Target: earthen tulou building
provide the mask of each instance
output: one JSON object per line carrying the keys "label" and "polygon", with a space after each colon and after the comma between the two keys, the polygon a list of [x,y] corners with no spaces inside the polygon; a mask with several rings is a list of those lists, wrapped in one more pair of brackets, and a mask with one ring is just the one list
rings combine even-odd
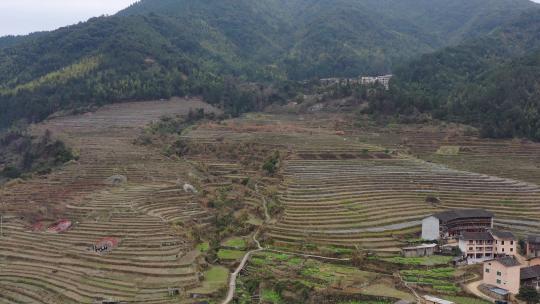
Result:
{"label": "earthen tulou building", "polygon": [[422,238],[425,240],[438,240],[457,239],[465,232],[485,232],[493,228],[493,213],[482,209],[460,209],[458,210],[450,210],[431,215],[422,221]]}

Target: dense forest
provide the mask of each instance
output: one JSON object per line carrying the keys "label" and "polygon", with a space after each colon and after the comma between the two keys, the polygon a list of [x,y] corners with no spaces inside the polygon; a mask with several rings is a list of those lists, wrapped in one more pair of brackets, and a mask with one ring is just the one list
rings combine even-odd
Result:
{"label": "dense forest", "polygon": [[479,127],[484,136],[493,137],[523,137],[540,140],[540,11],[534,10],[523,15],[519,18],[487,36],[430,54],[424,55],[413,61],[396,69],[391,91],[384,96],[373,100],[369,109],[371,113],[396,115],[408,120],[421,113],[428,113],[436,118],[473,124]]}
{"label": "dense forest", "polygon": [[[527,0],[418,0],[412,1],[390,0],[337,0],[331,1],[309,0],[263,0],[259,1],[237,0],[142,0],[113,16],[93,18],[87,21],[50,32],[43,32],[25,36],[0,38],[0,128],[9,126],[19,120],[40,121],[56,111],[129,100],[139,100],[189,95],[203,96],[207,102],[219,105],[231,114],[260,109],[269,103],[282,102],[295,96],[299,80],[387,73],[396,69],[400,64],[418,56],[485,35],[539,6]],[[402,73],[402,83],[415,82]]]}

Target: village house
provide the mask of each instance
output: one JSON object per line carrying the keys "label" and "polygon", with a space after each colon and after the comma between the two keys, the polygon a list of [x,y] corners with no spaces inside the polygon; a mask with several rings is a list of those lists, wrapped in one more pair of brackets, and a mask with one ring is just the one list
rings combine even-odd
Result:
{"label": "village house", "polygon": [[425,304],[455,304],[454,302],[438,298],[433,296],[428,295],[424,295],[426,296],[423,296],[420,303]]}
{"label": "village house", "polygon": [[540,265],[534,265],[536,266],[532,266],[526,267],[521,269],[520,278],[521,286],[524,286],[536,289],[538,291],[540,291]]}
{"label": "village house", "polygon": [[514,256],[503,256],[492,260],[484,261],[484,267],[483,282],[481,290],[490,296],[500,299],[507,299],[508,294],[518,294],[520,287],[524,286],[536,289],[538,291],[540,291],[540,258],[529,259],[527,268],[522,266]]}
{"label": "village house", "polygon": [[463,232],[459,239],[459,247],[464,256],[467,258],[467,264],[473,264],[493,259],[495,255],[494,240],[493,236],[488,232]]}
{"label": "village house", "polygon": [[531,235],[527,237],[526,244],[526,256],[529,258],[540,257],[540,236],[535,235]]}
{"label": "village house", "polygon": [[511,232],[492,229],[490,232],[495,242],[495,255],[498,256],[511,255],[515,255],[517,251],[517,238]]}
{"label": "village house", "polygon": [[516,247],[517,243],[515,236],[510,232],[495,230],[490,230],[485,232],[463,232],[459,239],[459,247],[467,261],[468,264],[473,264],[508,255],[515,255],[517,251]]}
{"label": "village house", "polygon": [[492,228],[493,228],[493,213],[482,209],[458,209],[456,210],[450,210],[432,215],[426,218],[422,222],[422,238],[426,240],[455,239],[459,238],[463,232],[485,232]]}
{"label": "village house", "polygon": [[423,245],[413,246],[402,248],[402,255],[405,257],[419,257],[432,256],[435,252],[437,245],[438,244],[421,244]]}
{"label": "village house", "polygon": [[378,76],[374,77],[369,76],[360,78],[360,83],[363,85],[370,85],[379,84],[383,86],[388,90],[389,88],[389,83],[393,75],[386,75],[382,76]]}
{"label": "village house", "polygon": [[484,285],[493,286],[497,288],[503,289],[513,294],[518,294],[520,286],[520,263],[514,257],[508,256],[501,257],[484,262],[483,281]]}
{"label": "village house", "polygon": [[388,90],[390,81],[393,75],[385,75],[381,76],[365,76],[357,78],[324,78],[319,80],[320,83],[325,86],[336,85],[336,84],[343,85],[351,84],[372,85],[379,84],[385,87],[386,90]]}

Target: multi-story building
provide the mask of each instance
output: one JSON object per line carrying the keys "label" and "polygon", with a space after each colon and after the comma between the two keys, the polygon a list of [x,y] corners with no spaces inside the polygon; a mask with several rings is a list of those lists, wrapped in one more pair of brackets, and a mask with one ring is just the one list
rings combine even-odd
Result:
{"label": "multi-story building", "polygon": [[526,256],[530,258],[540,257],[540,236],[535,235],[531,235],[527,237],[526,244]]}
{"label": "multi-story building", "polygon": [[459,247],[463,254],[467,259],[467,264],[473,264],[493,259],[496,255],[496,250],[493,236],[488,232],[463,232],[459,239]]}
{"label": "multi-story building", "polygon": [[505,290],[513,294],[518,294],[520,287],[520,275],[521,271],[520,269],[521,265],[514,257],[506,256],[484,262],[483,282],[484,284],[494,286]]}
{"label": "multi-story building", "polygon": [[505,256],[494,259],[485,261],[484,264],[483,285],[490,289],[490,287],[499,288],[507,292],[515,295],[519,293],[520,287],[524,286],[536,289],[538,291],[540,291],[540,265],[537,264],[540,262],[535,259],[529,260],[529,265],[525,267],[519,263],[515,257],[511,256]]}
{"label": "multi-story building", "polygon": [[390,81],[393,75],[385,75],[381,76],[365,76],[357,78],[324,78],[319,80],[321,84],[326,86],[337,85],[353,85],[357,84],[366,85],[372,85],[379,84],[385,87],[386,90],[388,90]]}
{"label": "multi-story building", "polygon": [[492,229],[490,232],[495,242],[495,252],[496,256],[515,255],[517,251],[517,239],[511,232]]}
{"label": "multi-story building", "polygon": [[432,215],[426,218],[422,222],[422,238],[426,240],[455,239],[459,238],[463,232],[485,232],[493,228],[493,213],[482,209],[462,209],[458,210],[450,210]]}
{"label": "multi-story building", "polygon": [[363,85],[368,85],[379,84],[383,86],[388,90],[390,81],[393,76],[394,75],[386,75],[382,76],[378,76],[374,77],[369,76],[360,78],[360,83]]}
{"label": "multi-story building", "polygon": [[503,257],[509,255],[515,255],[517,242],[515,236],[510,232],[495,230],[489,230],[485,232],[463,232],[459,239],[459,247],[463,254],[467,259],[467,264],[474,264],[499,257]]}

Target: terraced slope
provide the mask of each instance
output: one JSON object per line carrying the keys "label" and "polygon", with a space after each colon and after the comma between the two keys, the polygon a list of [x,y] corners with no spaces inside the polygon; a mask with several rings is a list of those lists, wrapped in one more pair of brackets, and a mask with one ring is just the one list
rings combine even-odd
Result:
{"label": "terraced slope", "polygon": [[[166,114],[187,113],[190,108],[210,108],[200,101],[176,100],[164,102],[128,103],[104,107],[94,113],[55,119],[35,127],[34,132],[50,130],[80,152],[80,159],[44,178],[38,178],[6,187],[1,193],[4,218],[3,234],[0,238],[0,303],[92,303],[96,300],[110,300],[151,303],[165,303],[178,302],[177,298],[169,297],[169,288],[188,289],[199,285],[198,252],[193,250],[193,245],[171,224],[189,220],[204,225],[210,218],[210,214],[199,206],[193,194],[188,194],[181,188],[192,168],[185,162],[166,158],[156,151],[132,144],[139,128]],[[75,224],[69,231],[57,234],[31,229],[31,224],[39,220],[48,223],[62,218],[69,219]],[[119,245],[107,254],[99,254],[91,248],[95,243],[106,237],[119,239]],[[113,174],[127,177],[127,182],[112,187],[109,179]]]}
{"label": "terraced slope", "polygon": [[[540,184],[540,144],[524,140],[508,140],[504,139],[498,140],[480,138],[473,134],[468,135],[466,131],[455,126],[446,126],[399,125],[391,128],[369,128],[367,132],[361,131],[357,137],[366,142],[382,145],[391,149],[407,150],[414,155],[425,160],[436,162],[457,169],[510,178]],[[442,153],[445,147],[451,147],[456,149],[455,153]],[[352,134],[356,132],[351,130]]]}
{"label": "terraced slope", "polygon": [[[285,243],[305,241],[319,243],[361,248],[383,253],[396,253],[402,241],[399,236],[407,233],[419,231],[420,220],[431,213],[450,208],[484,208],[495,211],[498,225],[508,226],[517,232],[538,231],[540,227],[535,221],[540,220],[540,187],[534,185],[512,180],[454,170],[412,159],[402,158],[392,159],[356,160],[312,160],[292,159],[287,162],[285,172],[285,181],[281,188],[281,199],[285,206],[285,215],[272,230],[271,235],[274,239]],[[442,202],[435,206],[425,201],[428,196],[438,197]]]}
{"label": "terraced slope", "polygon": [[[396,254],[407,238],[414,238],[416,233],[420,231],[420,220],[428,214],[451,208],[485,208],[495,212],[498,226],[511,229],[518,234],[540,231],[540,186],[526,181],[535,179],[510,179],[527,175],[540,176],[540,167],[529,167],[523,171],[517,169],[512,173],[504,169],[505,174],[496,174],[496,166],[491,165],[493,176],[465,171],[463,166],[454,169],[424,161],[402,153],[408,150],[399,143],[404,134],[398,129],[387,130],[383,133],[353,131],[341,126],[340,118],[329,115],[306,115],[302,117],[263,115],[249,115],[243,118],[219,125],[202,127],[188,134],[188,138],[202,142],[228,141],[240,143],[253,142],[288,151],[288,156],[282,167],[284,178],[279,190],[279,196],[285,208],[284,215],[270,231],[269,235],[277,245],[306,245],[306,243],[352,247],[368,250],[384,255]],[[484,165],[490,160],[505,158],[508,163],[514,159],[519,165],[535,161],[536,145],[530,143],[477,140],[470,137],[468,146],[476,145],[469,153],[477,153],[478,159],[486,154],[488,160],[478,160]],[[414,146],[415,141],[410,143],[409,148],[434,153],[442,146],[444,137],[451,146],[449,132],[440,132],[439,142],[427,138],[422,145]],[[438,197],[441,203],[434,205],[425,201],[429,197]],[[475,163],[471,158],[466,164]],[[434,130],[430,135],[439,134]]]}

